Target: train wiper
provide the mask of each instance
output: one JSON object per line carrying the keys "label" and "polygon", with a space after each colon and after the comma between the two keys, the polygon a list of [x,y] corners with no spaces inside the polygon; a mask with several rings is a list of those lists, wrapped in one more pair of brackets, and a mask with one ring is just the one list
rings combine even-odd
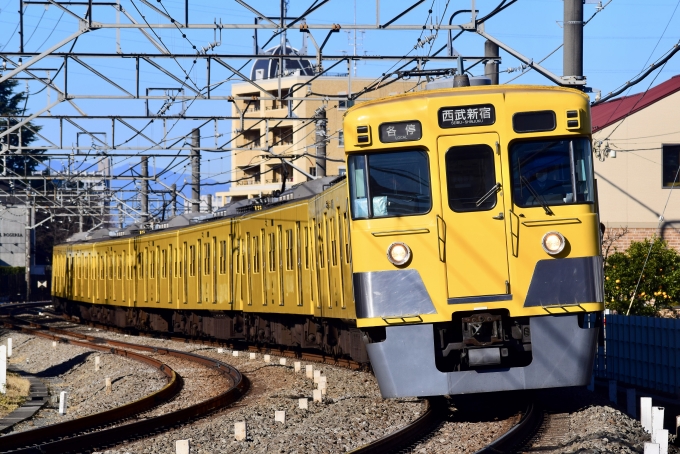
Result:
{"label": "train wiper", "polygon": [[476,207],[478,207],[493,195],[498,192],[501,188],[501,184],[500,183],[496,183],[493,187],[476,202]]}
{"label": "train wiper", "polygon": [[521,176],[520,181],[524,184],[534,197],[540,203],[542,207],[545,211],[547,215],[554,215],[554,213],[547,204],[541,195],[536,192],[531,186],[525,176]]}

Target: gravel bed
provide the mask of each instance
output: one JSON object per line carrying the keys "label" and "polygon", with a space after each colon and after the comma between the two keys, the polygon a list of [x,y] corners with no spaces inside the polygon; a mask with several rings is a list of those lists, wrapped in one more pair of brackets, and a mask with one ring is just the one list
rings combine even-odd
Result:
{"label": "gravel bed", "polygon": [[[305,374],[304,362],[301,373],[295,373],[290,358],[285,366],[278,364],[279,358],[273,355],[270,363],[265,363],[261,354],[251,361],[249,354],[241,352],[239,357],[232,357],[229,352],[217,355],[212,349],[201,353],[231,363],[251,380],[251,391],[237,404],[210,417],[151,438],[123,445],[103,452],[110,453],[174,453],[176,439],[191,439],[191,453],[299,452],[345,452],[392,432],[416,418],[423,410],[423,403],[417,399],[385,400],[381,398],[374,377],[370,374],[314,363],[313,368],[327,378],[328,387],[323,402],[312,402],[313,389],[317,386]],[[234,422],[246,421],[248,438],[244,441],[236,441],[234,435]],[[275,422],[275,411],[285,410],[285,423]],[[308,409],[302,411],[299,407],[299,398],[308,398]]]}
{"label": "gravel bed", "polygon": [[[13,355],[8,362],[16,368],[37,376],[46,383],[51,396],[51,403],[44,407],[31,419],[15,425],[13,431],[23,431],[105,411],[139,399],[160,389],[167,384],[166,376],[161,372],[146,365],[133,360],[103,352],[96,352],[79,346],[57,343],[56,349],[52,347],[52,341],[16,332],[5,332],[0,338],[2,344],[8,336],[13,339]],[[68,410],[66,415],[58,415],[58,397],[61,391],[67,391]],[[105,388],[106,376],[112,379],[112,392],[107,394]],[[100,356],[100,371],[95,371],[95,356]]]}

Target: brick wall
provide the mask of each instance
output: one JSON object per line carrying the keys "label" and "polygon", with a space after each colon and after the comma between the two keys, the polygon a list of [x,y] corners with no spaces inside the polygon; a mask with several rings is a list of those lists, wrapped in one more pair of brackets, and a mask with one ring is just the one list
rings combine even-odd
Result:
{"label": "brick wall", "polygon": [[666,241],[669,247],[673,248],[680,252],[680,230],[669,226],[663,226],[660,228],[608,228],[605,232],[603,244],[603,254],[607,254],[606,249],[609,245],[609,254],[614,253],[617,249],[620,253],[627,249],[632,241],[642,241],[645,239],[650,239],[655,236],[660,237]]}

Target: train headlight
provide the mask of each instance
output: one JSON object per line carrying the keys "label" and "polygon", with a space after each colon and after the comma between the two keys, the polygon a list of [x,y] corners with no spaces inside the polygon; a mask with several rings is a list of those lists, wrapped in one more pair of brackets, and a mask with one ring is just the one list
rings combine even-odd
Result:
{"label": "train headlight", "polygon": [[553,231],[545,234],[542,239],[542,246],[545,252],[551,255],[556,255],[560,253],[564,249],[566,241],[563,235],[558,232]]}
{"label": "train headlight", "polygon": [[387,252],[387,257],[390,262],[395,265],[399,266],[404,264],[408,262],[411,256],[411,251],[409,247],[404,243],[400,242],[394,242],[388,247]]}

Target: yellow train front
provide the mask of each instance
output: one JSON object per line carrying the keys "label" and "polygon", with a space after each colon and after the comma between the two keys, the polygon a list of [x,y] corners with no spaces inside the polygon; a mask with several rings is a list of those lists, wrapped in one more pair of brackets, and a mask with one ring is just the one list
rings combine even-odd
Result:
{"label": "yellow train front", "polygon": [[575,90],[552,87],[514,86],[472,87],[420,92],[359,104],[347,112],[344,123],[351,225],[353,287],[358,327],[364,332],[370,360],[384,397],[439,395],[585,385],[589,381],[597,339],[599,312],[603,310],[602,265],[596,187],[593,177],[589,97]]}

